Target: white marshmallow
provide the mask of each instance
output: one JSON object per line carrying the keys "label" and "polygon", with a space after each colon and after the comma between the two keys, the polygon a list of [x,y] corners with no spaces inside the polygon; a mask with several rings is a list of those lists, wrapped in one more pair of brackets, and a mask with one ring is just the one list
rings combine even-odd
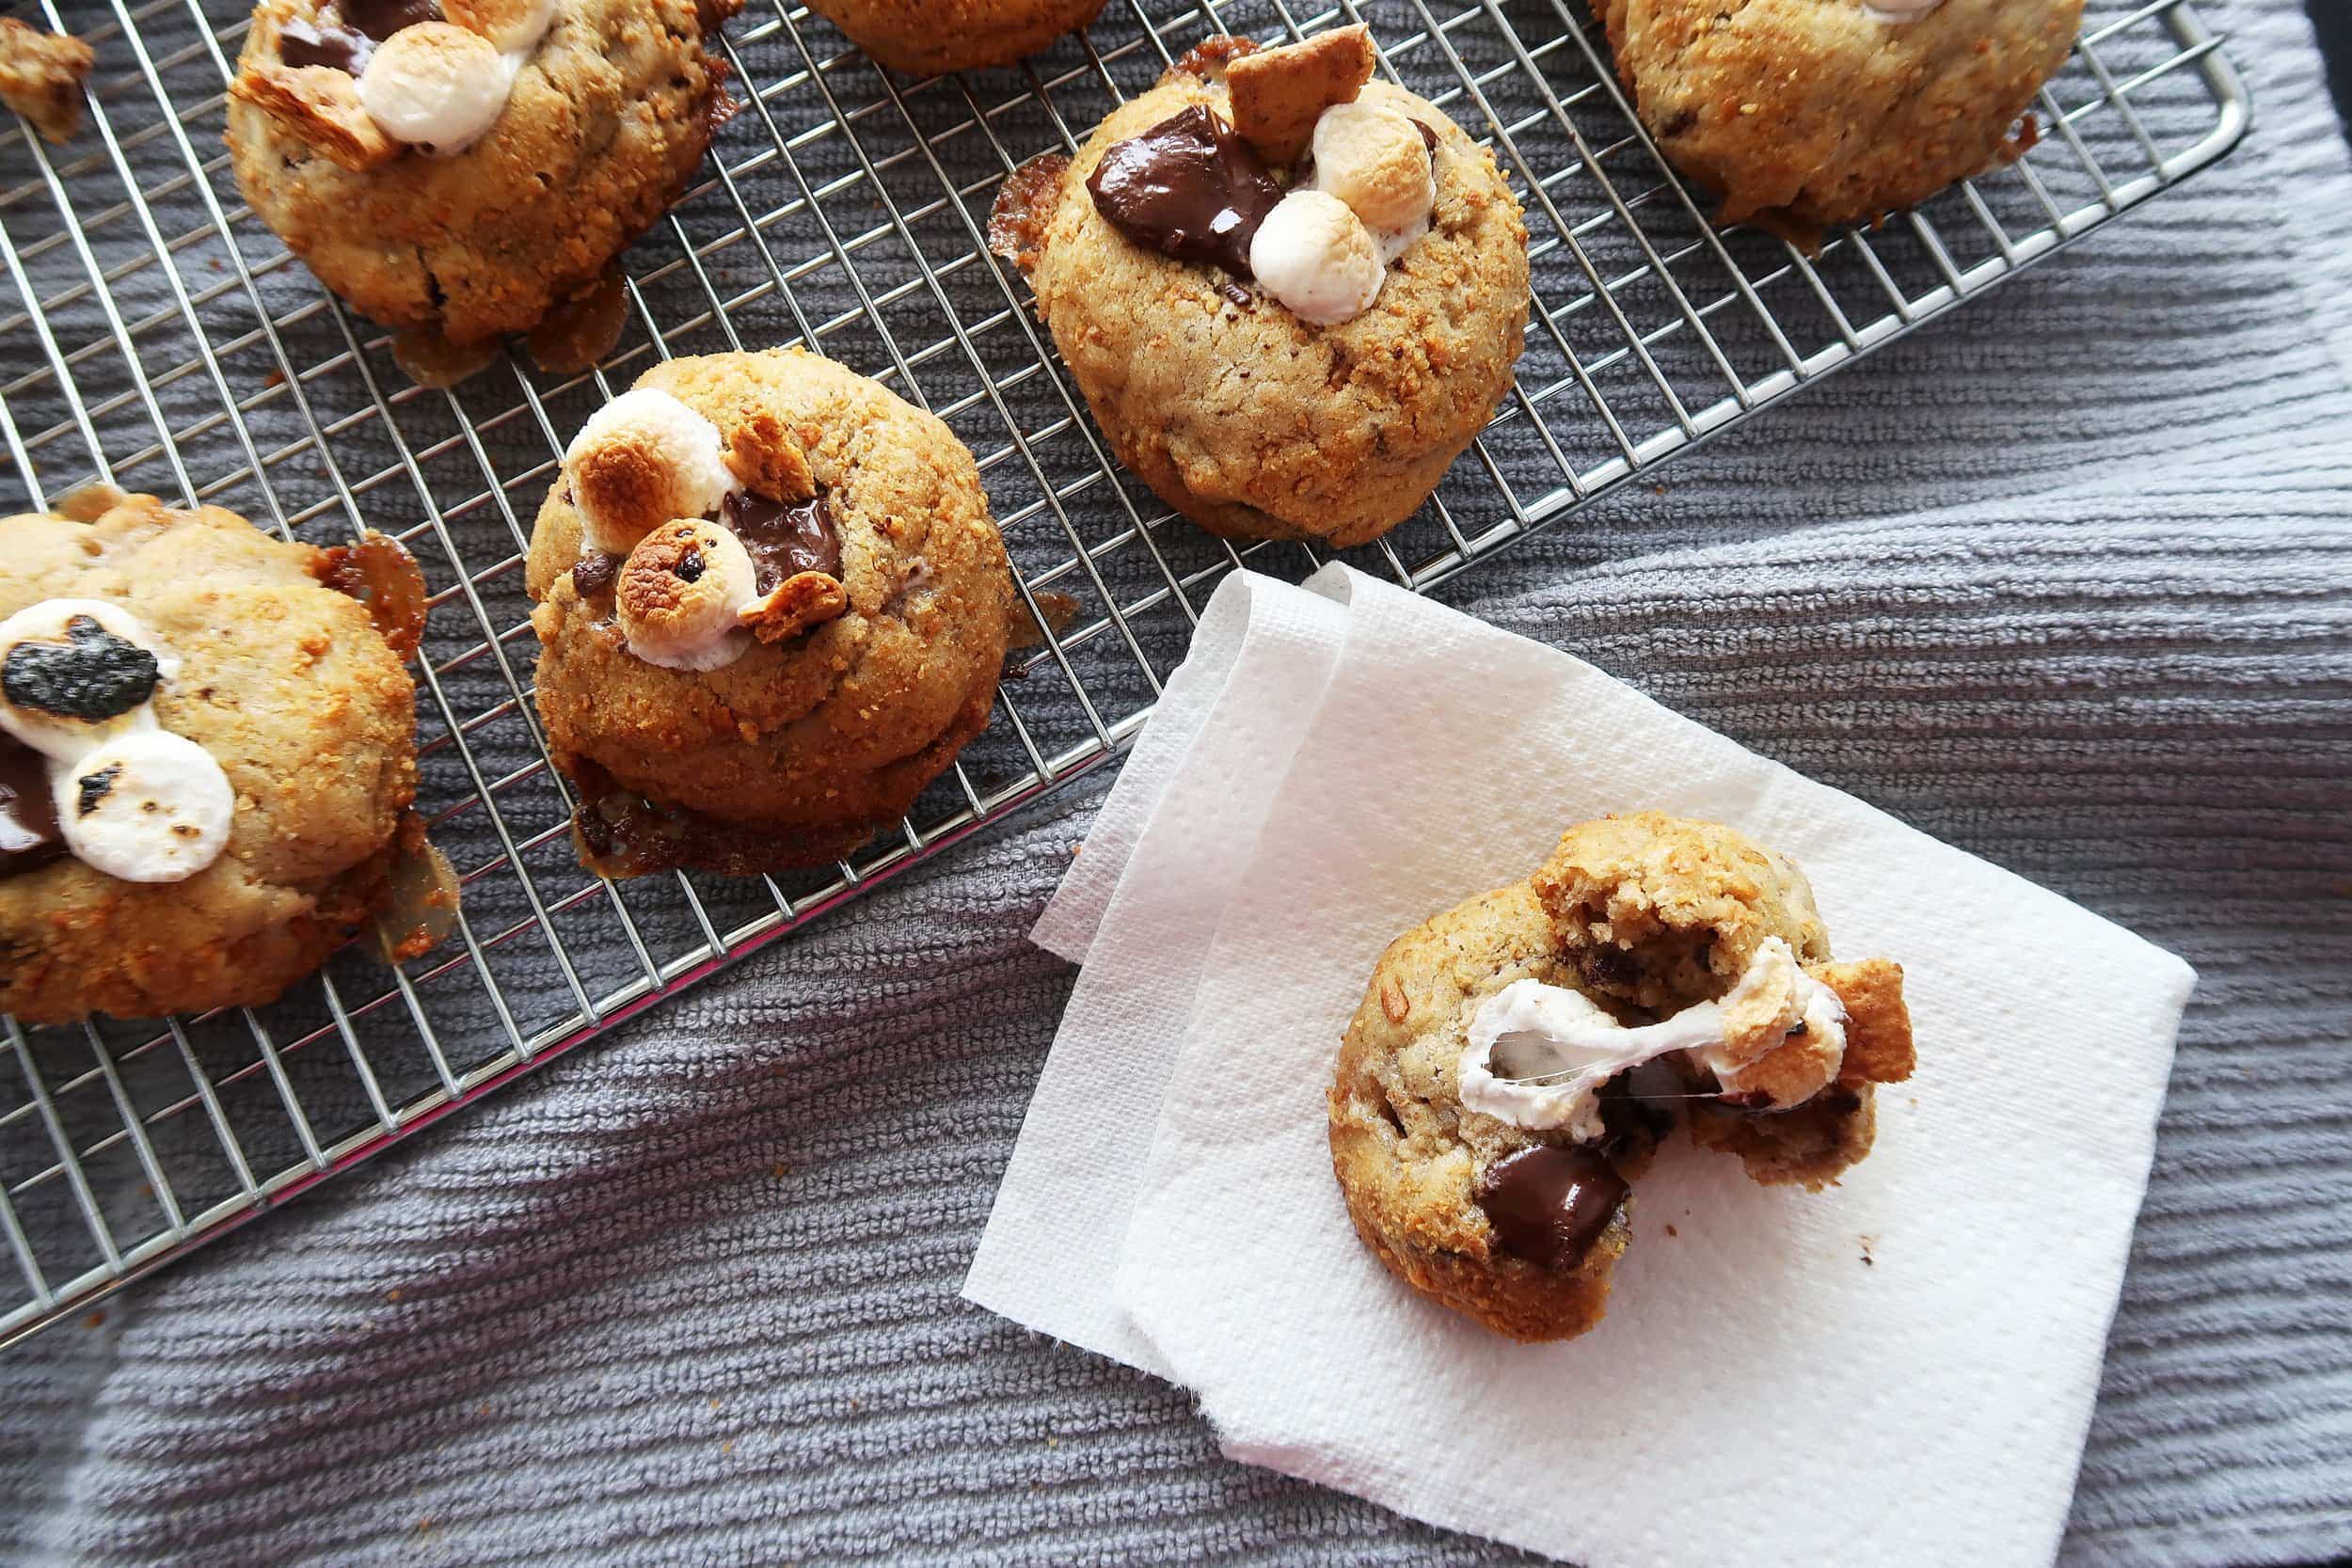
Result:
{"label": "white marshmallow", "polygon": [[[155,657],[158,685],[176,676],[180,661],[155,645],[135,615],[118,604],[104,600],[61,598],[39,602],[0,622],[0,672],[5,672],[8,653],[23,643],[52,644],[63,650],[74,642],[74,622],[93,623],[102,631],[145,651]],[[114,717],[90,720],[52,712],[17,699],[33,695],[22,674],[0,677],[0,728],[24,745],[55,760],[68,763],[109,736],[155,725],[151,704],[146,701]]]}
{"label": "white marshmallow", "polygon": [[1371,232],[1385,265],[1428,232],[1436,194],[1431,150],[1412,119],[1397,110],[1359,101],[1330,106],[1318,119],[1312,135],[1313,187],[1343,200]]}
{"label": "white marshmallow", "polygon": [[462,150],[485,135],[505,107],[513,74],[508,63],[487,40],[451,24],[427,22],[403,28],[376,47],[359,77],[358,91],[363,108],[388,135],[441,155]]}
{"label": "white marshmallow", "polygon": [[562,8],[562,0],[444,0],[442,8],[448,21],[482,37],[518,64],[527,60]]}
{"label": "white marshmallow", "polygon": [[1292,313],[1315,325],[1330,325],[1347,322],[1370,307],[1379,293],[1386,272],[1372,236],[1357,214],[1338,198],[1318,190],[1294,189],[1265,216],[1251,243],[1249,263],[1260,284]]}
{"label": "white marshmallow", "polygon": [[585,422],[566,451],[564,467],[584,524],[583,546],[625,555],[650,531],[670,520],[708,515],[739,483],[726,465],[723,440],[716,425],[666,391],[639,388],[612,400]]}
{"label": "white marshmallow", "polygon": [[[636,560],[624,566],[615,606],[631,651],[646,663],[677,670],[710,671],[729,665],[744,655],[753,641],[741,628],[741,610],[758,601],[755,567],[741,542],[732,531],[713,524],[701,524],[692,548],[702,566],[691,582],[675,584],[648,604],[641,604],[629,573]],[[665,541],[649,539],[643,547],[665,563],[674,552],[660,548]],[[655,568],[675,574],[675,568],[662,564]]]}
{"label": "white marshmallow", "polygon": [[121,735],[94,749],[69,767],[53,768],[53,794],[62,834],[73,855],[95,869],[129,882],[156,883],[183,881],[215,862],[228,843],[235,808],[234,793],[223,770],[207,751],[184,737],[157,729]]}

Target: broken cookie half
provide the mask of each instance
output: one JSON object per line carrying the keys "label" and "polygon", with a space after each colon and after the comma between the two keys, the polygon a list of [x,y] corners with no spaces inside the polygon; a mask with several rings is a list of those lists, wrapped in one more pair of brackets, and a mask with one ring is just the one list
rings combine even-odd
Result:
{"label": "broken cookie half", "polygon": [[1389,1269],[1418,1290],[1510,1338],[1535,1341],[1581,1335],[1602,1318],[1614,1265],[1631,1241],[1632,1190],[1659,1144],[1679,1123],[1700,1148],[1736,1154],[1756,1181],[1823,1188],[1869,1152],[1875,1131],[1875,1086],[1909,1078],[1915,1055],[1899,966],[1884,958],[1834,963],[1809,885],[1794,863],[1720,825],[1645,812],[1576,825],[1532,878],[1465,902],[1397,939],[1382,956],[1343,1044],[1327,1106],[1333,1165],[1358,1231]]}

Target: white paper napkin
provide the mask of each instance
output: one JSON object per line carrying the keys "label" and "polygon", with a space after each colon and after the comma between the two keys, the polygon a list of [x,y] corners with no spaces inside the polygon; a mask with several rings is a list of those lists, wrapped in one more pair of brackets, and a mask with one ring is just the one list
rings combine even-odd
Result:
{"label": "white paper napkin", "polygon": [[[1085,964],[964,1291],[978,1305],[1193,1387],[1229,1453],[1367,1497],[1408,1514],[1601,1568],[1713,1564],[2046,1564],[2062,1529],[2191,973],[2185,963],[2092,914],[1681,719],[1581,662],[1337,567],[1299,589],[1237,576],[1213,598],[1194,646],[1038,935]],[[1877,1152],[1826,1195],[1756,1188],[1731,1160],[1671,1143],[1635,1193],[1635,1236],[1601,1327],[1567,1345],[1518,1347],[1422,1300],[1388,1276],[1352,1233],[1327,1164],[1323,1102],[1336,1044],[1382,945],[1427,915],[1532,869],[1569,821],[1647,805],[1725,821],[1801,860],[1842,956],[1889,955],[1904,964],[1921,1065],[1912,1083],[1881,1092]]]}

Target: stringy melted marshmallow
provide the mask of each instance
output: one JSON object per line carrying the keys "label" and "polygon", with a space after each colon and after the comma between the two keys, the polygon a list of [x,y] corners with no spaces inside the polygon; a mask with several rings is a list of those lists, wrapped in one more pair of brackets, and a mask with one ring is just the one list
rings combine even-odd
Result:
{"label": "stringy melted marshmallow", "polygon": [[1694,1065],[1715,1072],[1725,1095],[1767,1093],[1778,1109],[1796,1103],[1833,1080],[1843,1057],[1845,1011],[1834,991],[1804,973],[1785,940],[1766,939],[1732,990],[1721,1000],[1696,1005],[1657,1023],[1629,1029],[1577,990],[1530,979],[1514,980],[1479,1006],[1457,1070],[1458,1096],[1464,1107],[1533,1131],[1566,1131],[1579,1142],[1597,1141],[1604,1133],[1597,1095],[1609,1079],[1675,1051],[1687,1053]]}

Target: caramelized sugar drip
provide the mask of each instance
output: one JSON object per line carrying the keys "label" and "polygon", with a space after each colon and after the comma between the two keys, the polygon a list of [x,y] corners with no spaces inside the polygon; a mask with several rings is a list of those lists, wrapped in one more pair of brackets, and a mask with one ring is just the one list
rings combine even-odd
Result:
{"label": "caramelized sugar drip", "polygon": [[391,351],[395,365],[417,385],[427,389],[445,389],[456,386],[487,367],[501,355],[501,343],[494,339],[469,343],[453,343],[436,327],[400,329],[392,335]]}
{"label": "caramelized sugar drip", "polygon": [[575,846],[583,867],[614,880],[687,869],[699,869],[727,876],[751,876],[849,853],[872,835],[869,830],[847,830],[829,845],[801,832],[783,841],[774,829],[722,821],[674,804],[654,801],[618,785],[601,768],[584,758],[571,758],[564,765],[580,797],[573,820]]}
{"label": "caramelized sugar drip", "polygon": [[988,249],[1016,266],[1025,275],[1033,269],[1042,245],[1043,234],[1058,203],[1071,159],[1060,151],[1039,154],[1018,166],[1005,182],[993,203],[987,231]]}
{"label": "caramelized sugar drip", "polygon": [[411,657],[420,646],[427,614],[429,596],[423,575],[414,557],[399,541],[372,530],[359,544],[325,549],[313,571],[322,583],[358,601],[367,609],[377,630],[402,659]]}
{"label": "caramelized sugar drip", "polygon": [[619,342],[628,319],[628,300],[625,276],[617,265],[612,265],[586,290],[554,306],[526,338],[527,348],[542,372],[567,376],[584,372],[609,356]]}
{"label": "caramelized sugar drip", "polygon": [[[1009,653],[1046,646],[1049,641],[1048,630],[1056,639],[1072,624],[1079,607],[1077,599],[1069,594],[1049,590],[1035,594],[1038,613],[1032,613],[1025,604],[1015,602],[1009,628]],[[1042,614],[1044,625],[1040,626],[1039,614]]]}
{"label": "caramelized sugar drip", "polygon": [[456,922],[460,899],[460,883],[450,862],[425,835],[422,819],[412,812],[403,816],[395,858],[389,871],[388,901],[360,939],[369,950],[387,964],[396,964],[429,953],[450,935]]}

